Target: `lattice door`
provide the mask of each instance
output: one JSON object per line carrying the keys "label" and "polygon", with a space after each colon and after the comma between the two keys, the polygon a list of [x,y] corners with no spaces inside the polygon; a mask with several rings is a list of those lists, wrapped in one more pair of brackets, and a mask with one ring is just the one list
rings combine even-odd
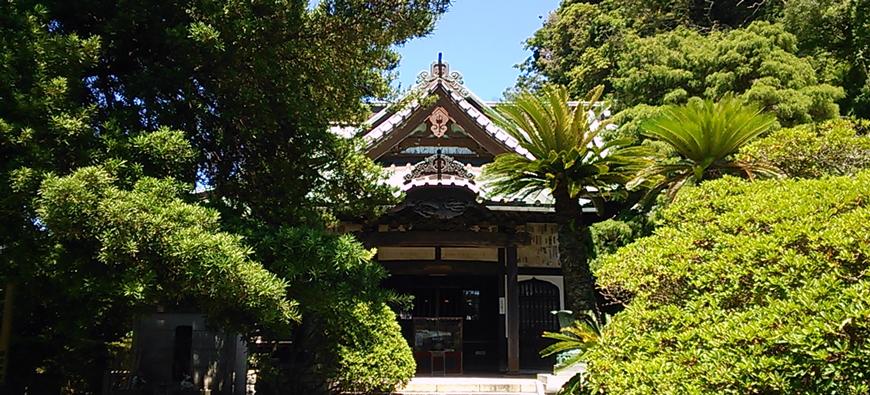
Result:
{"label": "lattice door", "polygon": [[559,331],[558,318],[550,312],[560,308],[559,288],[551,283],[536,279],[519,282],[519,299],[520,337],[519,341],[520,351],[520,369],[550,369],[555,362],[555,357],[541,358],[539,352],[551,342],[541,337],[544,331]]}

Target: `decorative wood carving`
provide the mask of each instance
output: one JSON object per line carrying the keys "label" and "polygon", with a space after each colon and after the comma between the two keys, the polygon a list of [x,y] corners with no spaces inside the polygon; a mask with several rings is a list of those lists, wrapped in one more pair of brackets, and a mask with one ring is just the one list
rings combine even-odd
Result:
{"label": "decorative wood carving", "polygon": [[437,80],[443,84],[447,85],[462,96],[466,98],[469,94],[469,91],[464,86],[463,76],[458,71],[450,71],[449,63],[439,62],[441,61],[432,63],[430,71],[424,71],[419,74],[417,78],[417,84],[427,84]]}
{"label": "decorative wood carving", "polygon": [[415,165],[411,172],[403,177],[406,183],[410,182],[414,179],[427,175],[437,175],[439,180],[443,174],[452,175],[470,180],[474,180],[474,175],[466,169],[462,163],[449,156],[438,154],[432,155]]}
{"label": "decorative wood carving", "polygon": [[443,137],[446,133],[448,129],[448,122],[452,121],[452,119],[449,115],[448,111],[444,107],[438,106],[432,112],[427,119],[430,123],[430,129],[435,136],[439,138]]}
{"label": "decorative wood carving", "polygon": [[456,200],[446,200],[444,201],[426,201],[410,202],[406,205],[412,208],[414,212],[424,218],[447,219],[451,219],[463,214],[471,205],[471,202]]}

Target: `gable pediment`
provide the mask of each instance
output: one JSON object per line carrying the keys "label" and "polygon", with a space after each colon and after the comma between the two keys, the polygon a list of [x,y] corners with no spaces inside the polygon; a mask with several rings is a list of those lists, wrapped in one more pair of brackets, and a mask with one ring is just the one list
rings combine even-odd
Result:
{"label": "gable pediment", "polygon": [[[504,153],[513,152],[529,157],[528,152],[518,145],[516,140],[495,125],[486,114],[488,107],[461,84],[461,76],[446,69],[438,69],[439,64],[433,64],[432,73],[422,73],[416,92],[422,92],[419,97],[399,109],[385,110],[373,117],[372,127],[362,135],[367,144],[367,155],[382,163],[416,163],[438,152],[451,156],[465,163],[483,164],[492,161],[495,156]],[[443,74],[437,75],[438,70]]]}

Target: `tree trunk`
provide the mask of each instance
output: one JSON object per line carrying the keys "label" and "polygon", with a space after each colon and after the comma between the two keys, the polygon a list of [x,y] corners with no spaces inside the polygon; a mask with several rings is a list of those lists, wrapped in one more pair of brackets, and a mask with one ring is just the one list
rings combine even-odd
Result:
{"label": "tree trunk", "polygon": [[567,188],[558,188],[553,191],[555,203],[555,210],[559,227],[558,232],[559,257],[564,279],[566,298],[566,308],[573,311],[575,315],[583,311],[590,311],[597,317],[601,317],[596,301],[596,295],[594,279],[589,264],[589,257],[592,243],[590,230],[581,217],[581,208],[577,199],[571,198]]}

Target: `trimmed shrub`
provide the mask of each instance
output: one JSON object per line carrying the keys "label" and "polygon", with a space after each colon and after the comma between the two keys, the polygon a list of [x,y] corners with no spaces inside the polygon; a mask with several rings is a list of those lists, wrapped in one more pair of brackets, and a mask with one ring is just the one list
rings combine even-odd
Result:
{"label": "trimmed shrub", "polygon": [[337,381],[338,387],[345,391],[370,393],[375,392],[390,392],[407,383],[414,374],[416,367],[409,345],[403,337],[394,312],[384,304],[361,304],[357,305],[347,317],[347,321],[342,327],[344,331],[344,342],[338,348],[339,367]]}
{"label": "trimmed shrub", "polygon": [[263,374],[257,384],[257,394],[389,393],[405,383],[413,376],[416,369],[411,350],[389,305],[405,303],[407,299],[381,288],[380,284],[387,274],[386,270],[372,258],[374,254],[350,235],[341,236],[316,230],[299,228],[283,228],[276,232],[264,232],[265,237],[251,236],[260,258],[272,264],[268,267],[293,284],[287,291],[290,298],[299,301],[301,323],[293,329],[288,339],[286,333],[269,334],[271,338],[290,341],[254,359]]}
{"label": "trimmed shrub", "polygon": [[729,177],[684,190],[662,214],[663,223],[652,236],[643,238],[602,259],[597,274],[600,286],[629,304],[605,329],[600,343],[586,354],[590,372],[586,393],[634,394],[667,393],[696,394],[809,393],[865,394],[870,392],[870,279],[867,274],[870,249],[870,171],[855,176],[807,180],[748,182]]}
{"label": "trimmed shrub", "polygon": [[761,139],[756,140],[742,149],[740,154],[744,160],[755,160],[773,164],[791,177],[804,178],[816,178],[828,175],[851,175],[863,169],[870,168],[870,137],[867,133],[870,128],[870,120],[833,120],[818,124],[810,124],[776,131]]}

